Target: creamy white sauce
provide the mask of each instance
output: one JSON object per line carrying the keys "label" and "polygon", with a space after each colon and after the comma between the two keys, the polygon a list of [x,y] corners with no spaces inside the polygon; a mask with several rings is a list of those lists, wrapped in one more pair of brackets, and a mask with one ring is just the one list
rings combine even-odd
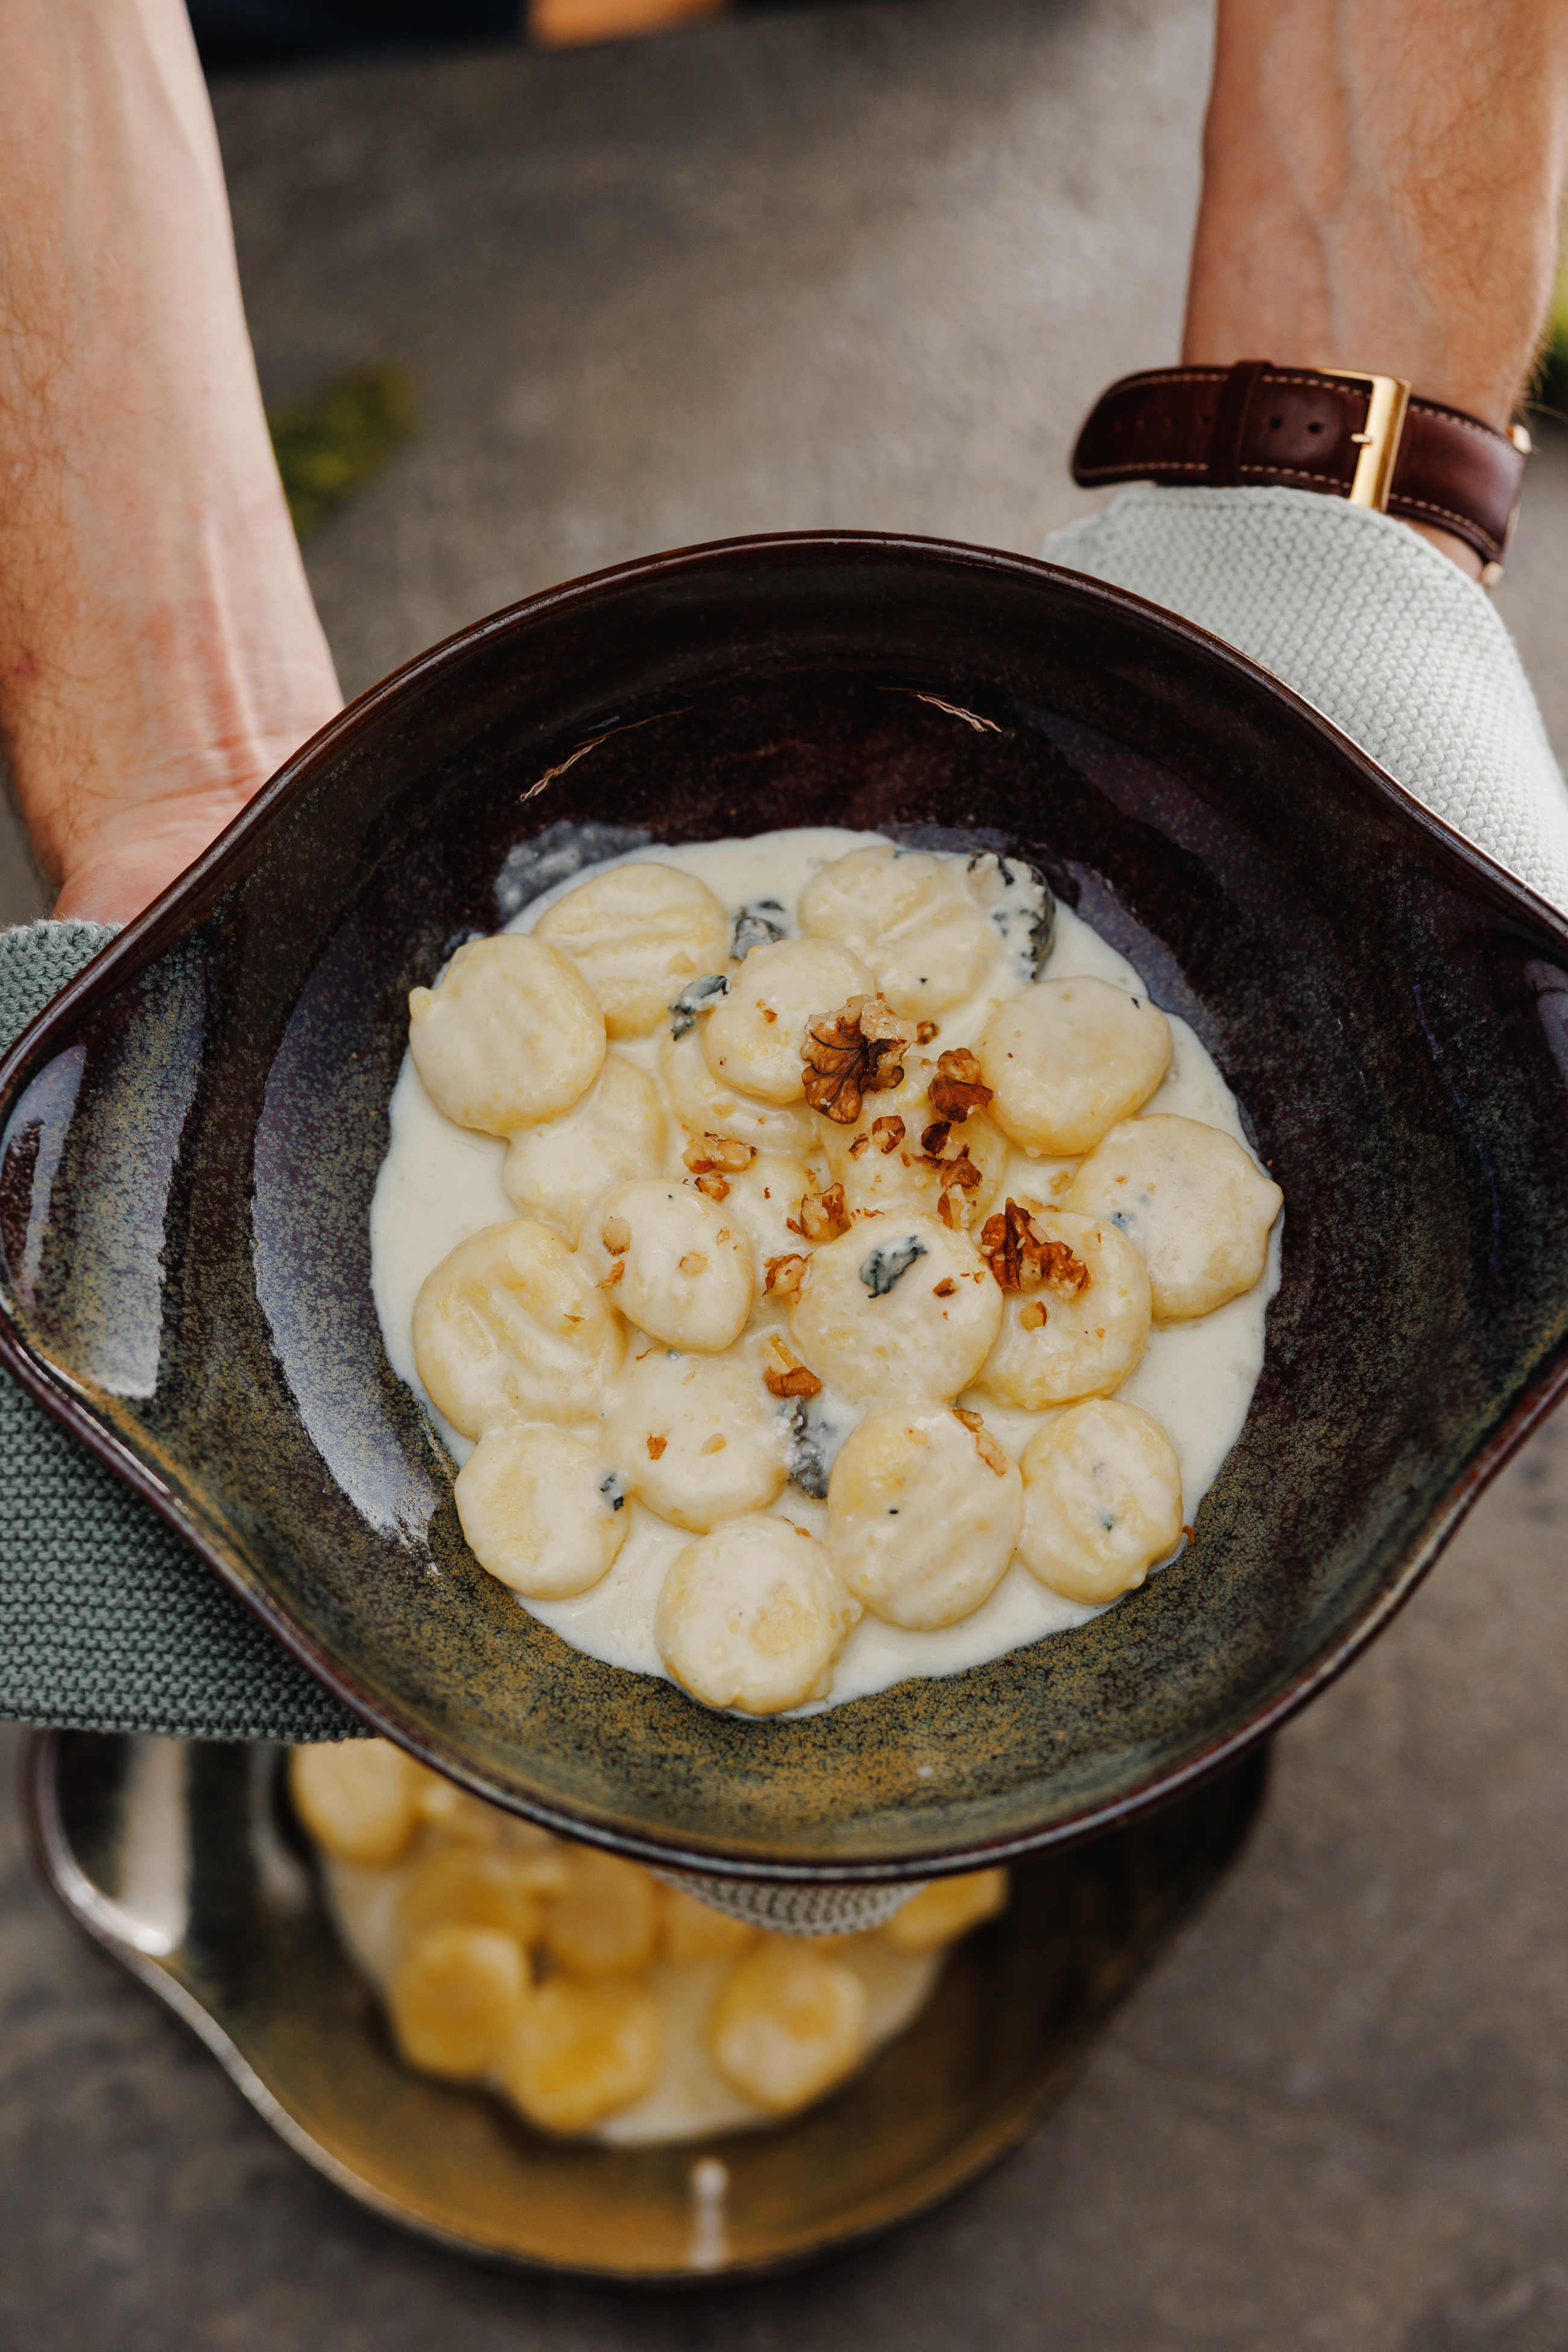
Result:
{"label": "creamy white sauce", "polygon": [[[391,1144],[378,1178],[370,1217],[374,1295],[389,1361],[415,1391],[459,1465],[473,1448],[431,1405],[416,1368],[411,1328],[415,1299],[426,1275],[469,1234],[518,1214],[501,1184],[505,1141],[457,1128],[434,1108],[406,1053],[390,1103]],[[1180,1461],[1184,1515],[1189,1523],[1241,1432],[1263,1362],[1266,1310],[1279,1286],[1281,1228],[1275,1224],[1264,1278],[1249,1292],[1196,1321],[1152,1328],[1142,1360],[1116,1394],[1152,1413],[1166,1428]],[[1102,1613],[1050,1591],[1016,1560],[990,1599],[969,1617],[950,1627],[917,1633],[864,1616],[838,1655],[829,1697],[798,1712],[814,1713],[912,1677],[956,1673]],[[793,911],[808,880],[829,862],[887,836],[833,828],[800,828],[760,836],[670,847],[653,844],[566,874],[501,928],[527,933],[547,908],[608,866],[649,860],[697,875],[734,917],[766,899],[766,917],[787,936],[799,936]],[[692,1538],[631,1502],[631,1524],[618,1558],[600,1583],[574,1600],[519,1603],[575,1646],[610,1664],[668,1679],[653,1634],[654,1613],[668,1565]],[[1170,1072],[1144,1112],[1175,1113],[1216,1128],[1246,1145],[1238,1108],[1209,1055],[1185,1022],[1168,1013],[1173,1051]],[[1094,977],[1145,996],[1142,975],[1086,923],[1058,905],[1053,948],[1039,978]],[[1028,983],[1027,937],[1014,924],[990,988],[941,1014],[941,1044],[971,1043],[996,1005]],[[963,1397],[1016,1459],[1052,1413],[1028,1413],[973,1393]],[[773,1510],[821,1536],[826,1526],[826,1507],[787,1484]],[[1045,1186],[1055,1171],[1076,1163],[1014,1156],[1008,1185]],[[812,1412],[847,1434],[862,1414],[825,1391]],[[657,1074],[660,1032],[647,1039],[617,1042],[614,1049]],[[753,1328],[783,1320],[770,1301],[753,1317]]]}
{"label": "creamy white sauce", "polygon": [[[616,2146],[669,2144],[715,2134],[771,2127],[780,2120],[737,2092],[713,2067],[706,2049],[706,2023],[728,1961],[657,1962],[641,1978],[658,2000],[663,2022],[663,2051],[659,2074],[649,2092],[605,2119],[584,2137]],[[396,1913],[399,1898],[416,1864],[416,1857],[383,1868],[347,1864],[322,1853],[321,1859],[331,1909],[342,1943],[365,1977],[384,1999],[397,1955]],[[926,2003],[946,1955],[946,1948],[922,1954],[904,1953],[872,1936],[831,1948],[830,1957],[858,1976],[867,1990],[868,2044],[864,2063],[909,2025]]]}

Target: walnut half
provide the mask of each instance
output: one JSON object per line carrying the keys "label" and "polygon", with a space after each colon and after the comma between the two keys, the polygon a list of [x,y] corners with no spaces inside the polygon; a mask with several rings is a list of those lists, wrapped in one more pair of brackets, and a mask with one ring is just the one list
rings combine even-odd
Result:
{"label": "walnut half", "polygon": [[1050,1239],[1025,1208],[1009,1197],[1002,1213],[989,1217],[981,1230],[981,1248],[999,1286],[1005,1290],[1028,1292],[1049,1286],[1064,1296],[1074,1296],[1088,1286],[1090,1278],[1088,1267],[1075,1256],[1067,1244]]}
{"label": "walnut half", "polygon": [[851,1125],[859,1118],[863,1095],[897,1086],[903,1078],[902,1052],[908,1041],[902,1025],[880,994],[850,998],[837,1012],[813,1020],[807,1024],[803,1050],[804,1090],[807,1103],[837,1124]]}

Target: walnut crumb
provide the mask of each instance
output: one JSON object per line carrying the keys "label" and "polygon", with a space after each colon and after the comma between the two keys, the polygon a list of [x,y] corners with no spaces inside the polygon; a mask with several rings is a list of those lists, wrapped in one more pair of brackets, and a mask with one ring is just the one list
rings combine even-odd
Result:
{"label": "walnut crumb", "polygon": [[717,1202],[721,1202],[729,1196],[730,1187],[728,1181],[719,1174],[710,1172],[697,1176],[692,1180],[696,1189]]}
{"label": "walnut crumb", "polygon": [[701,1455],[712,1455],[726,1448],[727,1441],[722,1433],[716,1433],[699,1449]]}
{"label": "walnut crumb", "polygon": [[776,1012],[773,1008],[763,1005],[760,1008],[763,1023],[771,1024],[776,1023],[778,1016]]}
{"label": "walnut crumb", "polygon": [[679,1271],[689,1277],[699,1276],[707,1270],[708,1261],[705,1252],[692,1251],[683,1255],[679,1261]]}
{"label": "walnut crumb", "polygon": [[954,1416],[973,1436],[978,1454],[988,1468],[999,1476],[1005,1476],[1008,1466],[1008,1455],[986,1429],[978,1414],[954,1407]]}
{"label": "walnut crumb", "polygon": [[683,1155],[684,1165],[694,1174],[700,1176],[716,1172],[737,1174],[745,1171],[756,1156],[756,1147],[741,1140],[706,1133],[689,1146]]}
{"label": "walnut crumb", "polygon": [[617,1257],[612,1265],[608,1273],[596,1286],[606,1288],[614,1286],[622,1281],[626,1269],[624,1257]]}
{"label": "walnut crumb", "polygon": [[850,1147],[850,1158],[858,1160],[870,1146],[870,1137],[868,1133],[863,1132],[855,1139]]}
{"label": "walnut crumb", "polygon": [[616,1214],[605,1217],[601,1226],[601,1239],[604,1246],[610,1255],[617,1256],[625,1253],[629,1247],[632,1237],[631,1229],[627,1221]]}
{"label": "walnut crumb", "polygon": [[993,1099],[993,1090],[984,1085],[979,1063],[971,1049],[962,1047],[942,1052],[938,1060],[938,1075],[927,1087],[930,1098],[940,1118],[955,1122],[964,1121],[972,1111],[984,1110]]}
{"label": "walnut crumb", "polygon": [[768,1345],[772,1360],[764,1363],[763,1371],[764,1382],[770,1393],[777,1398],[807,1399],[817,1394],[823,1384],[819,1378],[795,1358],[778,1335],[771,1334]]}
{"label": "walnut crumb", "polygon": [[647,1451],[650,1460],[657,1461],[661,1458],[667,1449],[668,1440],[666,1435],[650,1433],[647,1439]]}
{"label": "walnut crumb", "polygon": [[1002,1289],[1031,1292],[1048,1286],[1067,1297],[1082,1292],[1089,1284],[1089,1271],[1064,1242],[1052,1240],[1024,1206],[1009,1197],[1001,1214],[989,1217],[981,1230],[981,1249]]}
{"label": "walnut crumb", "polygon": [[782,1298],[797,1297],[808,1263],[807,1256],[798,1253],[791,1253],[770,1259],[765,1267],[764,1290]]}
{"label": "walnut crumb", "polygon": [[921,1045],[931,1043],[939,1035],[939,1024],[931,1020],[921,1020],[917,1026],[916,1042]]}
{"label": "walnut crumb", "polygon": [[1048,1319],[1047,1311],[1043,1302],[1034,1299],[1026,1303],[1021,1309],[1019,1318],[1021,1328],[1027,1329],[1044,1328]]}
{"label": "walnut crumb", "polygon": [[847,1210],[844,1185],[838,1183],[826,1188],[819,1196],[808,1193],[801,1201],[799,1220],[786,1220],[790,1227],[813,1243],[822,1243],[837,1237],[848,1230],[851,1221]]}
{"label": "walnut crumb", "polygon": [[906,1131],[905,1123],[901,1117],[895,1115],[885,1115],[873,1121],[870,1132],[880,1152],[885,1155],[896,1149],[903,1140]]}
{"label": "walnut crumb", "polygon": [[1189,1544],[1195,1543],[1195,1528],[1189,1523],[1184,1523],[1181,1533]]}
{"label": "walnut crumb", "polygon": [[947,1297],[955,1294],[957,1286],[952,1277],[946,1277],[933,1287],[933,1296],[940,1297]]}
{"label": "walnut crumb", "polygon": [[922,1131],[921,1140],[922,1151],[929,1156],[939,1157],[944,1152],[951,1132],[952,1121],[944,1119],[929,1124]]}
{"label": "walnut crumb", "polygon": [[907,1042],[906,1033],[884,998],[879,995],[851,997],[838,1011],[808,1022],[803,1052],[804,1090],[807,1103],[838,1124],[852,1125],[859,1117],[863,1095],[899,1085],[903,1076],[901,1055]]}

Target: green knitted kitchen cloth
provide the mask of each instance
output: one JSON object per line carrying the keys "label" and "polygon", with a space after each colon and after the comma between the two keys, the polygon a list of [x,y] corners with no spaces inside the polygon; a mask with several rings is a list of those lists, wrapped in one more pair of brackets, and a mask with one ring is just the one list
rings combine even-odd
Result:
{"label": "green knitted kitchen cloth", "polygon": [[[218,1738],[300,1741],[341,1738],[360,1728],[354,1718],[280,1648],[186,1545],[14,1383],[0,1374],[0,1718],[68,1727]],[[0,932],[0,1049],[5,1047],[114,933],[84,921],[41,922]]]}

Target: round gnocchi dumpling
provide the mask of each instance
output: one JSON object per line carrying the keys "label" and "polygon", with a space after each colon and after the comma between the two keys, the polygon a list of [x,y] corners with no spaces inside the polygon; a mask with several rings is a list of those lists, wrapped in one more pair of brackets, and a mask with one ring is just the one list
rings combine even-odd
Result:
{"label": "round gnocchi dumpling", "polygon": [[716,1354],[736,1340],[750,1313],[754,1287],[750,1243],[740,1223],[707,1196],[673,1180],[646,1179],[619,1186],[601,1197],[585,1219],[578,1255],[589,1278],[633,1324],[669,1346]]}
{"label": "round gnocchi dumpling", "polygon": [[526,2007],[529,1994],[526,1961],[515,1938],[491,1928],[450,1924],[429,1930],[404,1950],[388,1985],[388,2004],[395,2037],[405,2059],[416,2068],[457,2080],[473,2080],[486,2073],[498,2051],[510,2041]]}
{"label": "round gnocchi dumpling", "polygon": [[784,1937],[768,1937],[732,1964],[715,2000],[708,2029],[709,2051],[719,2072],[742,2094],[773,2114],[785,2115],[805,2107],[847,2076],[864,2056],[868,2043],[868,1996],[861,1979],[837,1960]]}
{"label": "round gnocchi dumpling", "polygon": [[880,1938],[899,1950],[914,1953],[931,1951],[964,1935],[1005,1906],[1009,1876],[1005,1869],[995,1868],[935,1881],[921,1888],[878,1930]]}
{"label": "round gnocchi dumpling", "polygon": [[539,1987],[521,2007],[510,2041],[498,2054],[495,2067],[504,2089],[526,2117],[542,2129],[563,2134],[580,2133],[649,2091],[658,2078],[663,2050],[662,2021],[657,1997],[638,1984],[610,1981],[581,1982],[558,1975]]}
{"label": "round gnocchi dumpling", "polygon": [[1179,1116],[1156,1114],[1117,1125],[1080,1166],[1067,1194],[1068,1204],[1081,1214],[1112,1221],[1140,1247],[1147,1265],[1156,1321],[1180,1321],[1205,1315],[1254,1286],[1264,1272],[1269,1233],[1283,1204],[1283,1193],[1237,1142],[1219,1129]]}
{"label": "round gnocchi dumpling", "polygon": [[[934,1216],[944,1191],[970,1227],[988,1212],[998,1192],[1009,1150],[1006,1139],[984,1111],[973,1111],[963,1120],[943,1120],[930,1097],[930,1086],[938,1074],[935,1052],[905,1053],[905,1077],[897,1087],[865,1096],[858,1119],[849,1126],[823,1120],[818,1139],[851,1212],[910,1210]],[[971,1180],[953,1173],[958,1163],[966,1160],[975,1173]]]}
{"label": "round gnocchi dumpling", "polygon": [[753,949],[731,979],[729,992],[705,1019],[701,1047],[711,1076],[721,1083],[782,1106],[804,1100],[803,1045],[807,1024],[836,1010],[854,995],[875,995],[876,986],[866,966],[845,950],[826,940],[788,940]]}
{"label": "round gnocchi dumpling", "polygon": [[812,1252],[790,1313],[791,1338],[808,1369],[853,1403],[895,1406],[914,1400],[950,1400],[972,1383],[991,1350],[1002,1317],[1002,1295],[971,1241],[934,1218],[888,1214],[858,1222],[847,1234]]}
{"label": "round gnocchi dumpling", "polygon": [[466,1436],[478,1439],[487,1423],[500,1419],[565,1422],[596,1413],[605,1387],[619,1370],[625,1347],[622,1327],[557,1234],[529,1220],[490,1225],[459,1244],[427,1276],[416,1297],[413,1323],[416,1360],[421,1380],[439,1412]]}
{"label": "round gnocchi dumpling", "polygon": [[559,1599],[583,1592],[603,1579],[625,1540],[626,1519],[622,1492],[597,1442],[553,1425],[491,1425],[458,1473],[454,1496],[466,1540],[482,1567],[512,1590],[529,1598]]}
{"label": "round gnocchi dumpling", "polygon": [[652,1960],[658,1930],[658,1907],[655,1885],[646,1871],[625,1859],[579,1845],[568,1849],[566,1882],[549,1905],[545,1920],[545,1941],[557,1965],[584,1979],[635,1972]]}
{"label": "round gnocchi dumpling", "polygon": [[1179,1461],[1169,1437],[1158,1421],[1139,1408],[1113,1400],[1096,1400],[1070,1407],[1037,1432],[1024,1454],[1025,1517],[1017,1551],[1039,1582],[1074,1601],[1102,1604],[1142,1583],[1150,1567],[1173,1550],[1183,1530],[1183,1503]]}
{"label": "round gnocchi dumpling", "polygon": [[799,1160],[811,1151],[818,1139],[819,1122],[801,1099],[793,1103],[770,1103],[716,1079],[705,1060],[701,1037],[695,1028],[677,1039],[665,1039],[659,1053],[659,1078],[667,1100],[679,1122],[695,1136],[710,1134],[752,1143],[758,1150]]}
{"label": "round gnocchi dumpling", "polygon": [[419,1853],[398,1891],[393,1915],[398,1937],[406,1944],[440,1927],[487,1927],[505,1934],[524,1948],[537,1937],[541,1924],[540,1903],[552,1883],[552,1873],[528,1858],[479,1846],[440,1843]]}
{"label": "round gnocchi dumpling", "polygon": [[590,1091],[565,1114],[513,1133],[501,1174],[505,1189],[518,1212],[554,1226],[575,1246],[586,1206],[610,1184],[663,1169],[668,1141],[668,1120],[658,1089],[648,1074],[619,1054],[610,1053]]}
{"label": "round gnocchi dumpling", "polygon": [[755,1516],[731,1520],[679,1552],[667,1573],[655,1618],[655,1640],[669,1674],[694,1697],[706,1705],[758,1716],[775,1714],[827,1695],[835,1660],[861,1608],[844,1588],[825,1549],[805,1530],[782,1517]]}
{"label": "round gnocchi dumpling", "polygon": [[1090,1150],[1112,1126],[1141,1108],[1155,1091],[1169,1068],[1173,1050],[1169,1023],[1150,1003],[1097,978],[1038,981],[998,1007],[982,1031],[974,1050],[992,1093],[991,1115],[1008,1138],[1033,1152],[1075,1156]]}
{"label": "round gnocchi dumpling", "polygon": [[627,1489],[658,1516],[695,1534],[706,1534],[722,1522],[768,1507],[784,1485],[792,1423],[765,1389],[754,1355],[687,1356],[655,1347],[630,1366],[623,1391],[606,1426],[606,1444]]}
{"label": "round gnocchi dumpling", "polygon": [[1049,1254],[1054,1271],[1038,1286],[1005,1293],[1001,1330],[975,1385],[1000,1402],[1035,1412],[1115,1390],[1133,1370],[1144,1352],[1152,1319],[1149,1276],[1138,1249],[1112,1223],[1025,1202],[1035,1240],[1058,1246]]}
{"label": "round gnocchi dumpling", "polygon": [[[751,1242],[755,1265],[760,1269],[802,1247],[801,1236],[792,1229],[791,1219],[798,1223],[802,1197],[816,1189],[805,1164],[774,1153],[759,1153],[743,1171],[723,1173],[720,1179],[725,1189],[722,1204],[729,1218],[736,1219]],[[695,1145],[688,1156],[701,1159],[710,1148],[706,1139]]]}
{"label": "round gnocchi dumpling", "polygon": [[605,1055],[605,1024],[594,996],[572,962],[539,939],[503,934],[469,942],[458,950],[434,989],[417,987],[410,993],[410,1050],[417,1074],[437,1108],[458,1126],[501,1136],[565,1111],[584,1095],[598,1075]]}
{"label": "round gnocchi dumpling", "polygon": [[975,899],[963,860],[904,850],[889,844],[858,848],[822,869],[802,894],[797,915],[803,933],[838,941],[868,967],[893,1011],[916,1017],[942,1011],[971,997],[983,986],[996,966],[999,934]]}
{"label": "round gnocchi dumpling", "polygon": [[862,1423],[839,1449],[828,1483],[826,1547],[846,1586],[873,1614],[889,1622],[914,1629],[943,1627],[968,1616],[990,1596],[1008,1567],[1023,1520],[1024,1496],[1020,1469],[974,1415],[936,1411],[881,1412]]}
{"label": "round gnocchi dumpling", "polygon": [[383,1739],[353,1739],[295,1748],[289,1758],[290,1793],[306,1830],[336,1859],[361,1864],[387,1864],[398,1859],[413,1832],[417,1811],[417,1769],[402,1751]]}
{"label": "round gnocchi dumpling", "polygon": [[730,920],[721,903],[696,877],[657,862],[633,862],[599,875],[563,898],[540,917],[532,935],[568,955],[594,992],[611,1038],[639,1037],[651,1033],[668,1014],[673,998],[696,977],[724,972],[730,957]]}

